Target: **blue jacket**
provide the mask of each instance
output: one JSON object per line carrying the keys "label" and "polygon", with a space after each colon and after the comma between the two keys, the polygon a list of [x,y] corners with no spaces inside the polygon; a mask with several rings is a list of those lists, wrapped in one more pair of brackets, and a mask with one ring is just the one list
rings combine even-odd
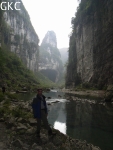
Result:
{"label": "blue jacket", "polygon": [[[38,94],[35,98],[33,98],[32,106],[34,117],[35,118],[41,118],[41,98]],[[42,96],[43,97],[43,101],[45,108],[45,112],[47,115],[47,105],[45,99],[46,98],[43,94]]]}

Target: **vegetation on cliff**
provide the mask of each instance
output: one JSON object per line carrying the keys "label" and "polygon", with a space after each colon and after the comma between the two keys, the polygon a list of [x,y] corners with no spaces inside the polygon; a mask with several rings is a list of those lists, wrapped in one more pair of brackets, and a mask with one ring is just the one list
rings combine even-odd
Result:
{"label": "vegetation on cliff", "polygon": [[[113,23],[113,1],[111,0],[102,0],[104,1],[98,0],[81,0],[81,1],[78,8],[77,7],[77,11],[71,21],[72,25],[72,31],[70,35],[69,57],[69,61],[67,67],[66,83],[66,87],[74,87],[80,85],[81,85],[87,88],[91,88],[92,87],[100,90],[103,89],[107,89],[108,86],[112,84],[113,86],[113,62],[112,64],[113,56],[113,27],[112,29]],[[91,57],[91,61],[88,62],[92,64],[92,67],[90,64],[90,67],[86,65],[86,61],[88,61]],[[86,54],[88,50],[89,54]],[[85,79],[85,75],[87,79],[86,81]]]}
{"label": "vegetation on cliff", "polygon": [[13,53],[4,48],[0,48],[0,70],[1,74],[0,75],[0,85],[1,85],[5,84],[9,90],[20,90],[24,89],[25,86],[28,91],[31,91],[36,89],[36,88],[41,86],[42,87],[47,87],[52,86],[53,83],[50,81],[40,73],[36,73],[38,74],[36,76],[33,72],[26,68],[19,58]]}
{"label": "vegetation on cliff", "polygon": [[[26,51],[24,50],[27,50],[28,51],[29,59],[32,60],[32,53],[37,50],[36,56],[38,60],[39,55],[38,50],[38,43],[36,44],[32,42],[28,42],[27,38],[25,37],[28,35],[20,35],[15,33],[14,28],[13,28],[9,25],[8,25],[3,16],[4,10],[3,12],[0,8],[0,84],[2,87],[5,83],[7,90],[25,90],[32,91],[41,86],[42,87],[49,87],[53,86],[53,85],[52,81],[51,81],[36,70],[35,74],[26,67],[27,65],[26,59],[26,55],[24,55]],[[37,40],[38,37],[35,32],[30,21],[30,20],[29,16],[22,3],[21,7],[22,11],[22,14],[17,11],[16,10],[12,11],[11,10],[7,12],[11,16],[16,16],[16,24],[17,22],[20,26],[22,25],[22,21],[24,21],[26,28],[33,32],[36,37],[37,42],[38,41],[40,40]],[[16,51],[18,50],[18,46],[20,48],[19,51],[20,56],[18,57],[17,58]],[[12,53],[11,50],[11,46],[15,47],[15,53]],[[11,38],[12,39],[11,35],[14,35],[14,39],[12,42]],[[0,0],[0,4],[1,2],[1,0]]]}

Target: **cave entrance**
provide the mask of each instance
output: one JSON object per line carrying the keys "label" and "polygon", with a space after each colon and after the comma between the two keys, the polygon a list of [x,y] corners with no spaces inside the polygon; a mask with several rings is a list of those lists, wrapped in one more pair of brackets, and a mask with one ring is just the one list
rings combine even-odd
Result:
{"label": "cave entrance", "polygon": [[44,70],[41,70],[41,73],[52,81],[55,82],[57,77],[57,71],[52,69],[48,69]]}

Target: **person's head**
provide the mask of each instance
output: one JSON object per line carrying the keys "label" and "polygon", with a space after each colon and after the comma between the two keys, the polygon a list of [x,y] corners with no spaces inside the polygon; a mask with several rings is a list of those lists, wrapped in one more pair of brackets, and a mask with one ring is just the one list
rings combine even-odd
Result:
{"label": "person's head", "polygon": [[37,91],[38,95],[42,95],[43,90],[41,89],[37,89]]}

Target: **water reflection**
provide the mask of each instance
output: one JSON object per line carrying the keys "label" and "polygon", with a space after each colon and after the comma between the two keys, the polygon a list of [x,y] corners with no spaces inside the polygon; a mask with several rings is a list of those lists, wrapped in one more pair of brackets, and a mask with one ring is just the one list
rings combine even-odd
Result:
{"label": "water reflection", "polygon": [[55,129],[57,129],[64,134],[66,134],[66,123],[62,123],[62,122],[55,121],[54,126]]}
{"label": "water reflection", "polygon": [[109,150],[113,149],[113,108],[111,105],[107,104],[103,105],[101,104],[89,103],[89,101],[83,101],[85,100],[79,101],[62,102],[62,99],[61,102],[54,104],[51,106],[49,106],[50,111],[48,117],[49,123],[53,125],[55,129],[57,129],[63,133],[68,135],[74,138],[85,140],[89,143],[91,143],[95,145],[100,147],[103,150]]}
{"label": "water reflection", "polygon": [[[53,104],[53,105],[48,107],[49,111],[50,111],[48,117],[49,123],[53,125],[54,128],[59,130],[61,132],[65,134],[66,134],[66,112],[65,107],[66,103],[65,102],[66,100],[61,99],[61,102],[57,103],[58,104]],[[60,102],[60,99],[59,100]]]}

